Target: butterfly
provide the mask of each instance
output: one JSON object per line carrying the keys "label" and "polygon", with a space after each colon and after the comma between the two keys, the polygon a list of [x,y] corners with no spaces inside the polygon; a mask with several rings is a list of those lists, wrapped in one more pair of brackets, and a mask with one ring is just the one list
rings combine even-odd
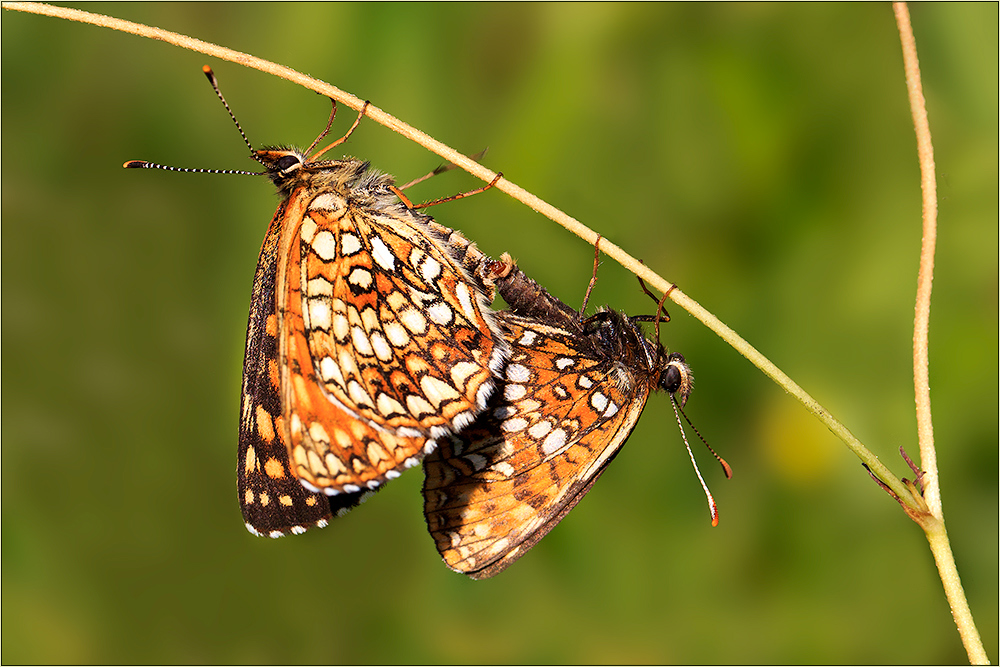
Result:
{"label": "butterfly", "polygon": [[[244,359],[238,453],[238,495],[246,526],[253,534],[275,537],[325,526],[434,449],[437,440],[470,424],[486,405],[510,350],[490,307],[494,292],[474,275],[484,257],[475,244],[404,203],[391,177],[372,170],[367,162],[351,158],[320,160],[321,154],[346,140],[363,117],[367,104],[345,137],[313,153],[332,125],[336,104],[325,129],[308,149],[253,148],[219,90],[210,67],[205,72],[265,175],[275,184],[282,198],[264,237],[253,282]],[[125,167],[164,167],[137,161]]]}
{"label": "butterfly", "polygon": [[488,268],[510,310],[496,315],[512,349],[504,373],[504,386],[473,426],[441,440],[437,449],[424,459],[425,520],[442,558],[450,568],[476,579],[492,577],[511,565],[549,532],[582,499],[618,453],[633,430],[652,390],[664,390],[682,408],[693,388],[693,374],[681,353],[667,353],[661,345],[647,339],[639,326],[640,320],[607,308],[585,318],[525,275],[506,254],[500,261],[489,260]]}

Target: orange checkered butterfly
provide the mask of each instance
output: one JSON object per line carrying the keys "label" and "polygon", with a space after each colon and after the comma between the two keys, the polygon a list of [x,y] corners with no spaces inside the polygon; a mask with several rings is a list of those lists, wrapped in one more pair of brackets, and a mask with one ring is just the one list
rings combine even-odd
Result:
{"label": "orange checkered butterfly", "polygon": [[[367,104],[345,137],[312,154],[332,126],[336,104],[325,129],[306,151],[282,148],[254,150],[219,90],[210,67],[205,72],[256,160],[284,197],[265,234],[253,283],[242,387],[238,468],[239,498],[247,528],[254,534],[276,537],[326,525],[432,450],[437,439],[467,426],[486,405],[510,350],[489,307],[494,293],[472,274],[484,255],[462,236],[403,203],[391,177],[370,170],[368,163],[352,158],[319,161],[320,154],[345,141],[363,117]],[[172,168],[135,161],[125,167]],[[188,170],[253,174],[233,170]]]}
{"label": "orange checkered butterfly", "polygon": [[[589,490],[624,445],[637,422],[651,390],[666,389],[675,407],[684,405],[692,389],[693,375],[682,354],[667,354],[661,345],[646,339],[637,323],[644,317],[630,317],[606,308],[587,318],[573,310],[529,278],[506,255],[499,261],[488,261],[497,287],[511,309],[497,314],[512,348],[503,390],[470,428],[440,441],[438,449],[424,459],[425,518],[440,554],[450,568],[476,579],[492,577],[512,564],[551,530]],[[718,513],[709,494],[714,525]],[[728,464],[719,459],[729,476]]]}

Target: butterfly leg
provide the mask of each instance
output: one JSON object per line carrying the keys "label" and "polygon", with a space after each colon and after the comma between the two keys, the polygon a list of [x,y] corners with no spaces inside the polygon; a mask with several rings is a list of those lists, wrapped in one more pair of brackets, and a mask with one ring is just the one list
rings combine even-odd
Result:
{"label": "butterfly leg", "polygon": [[592,276],[587,288],[579,313],[580,313],[580,320],[582,320],[594,286],[597,280],[597,275],[599,264],[599,244],[602,237],[599,233],[594,244],[594,260]]}
{"label": "butterfly leg", "polygon": [[491,182],[486,185],[473,190],[415,205],[402,193],[400,189],[394,187],[392,188],[396,194],[406,206],[412,210],[426,208],[481,193],[495,186],[502,176],[502,172],[498,172]]}
{"label": "butterfly leg", "polygon": [[[314,161],[321,155],[330,149],[345,142],[359,125],[362,118],[365,116],[367,109],[370,105],[370,101],[366,100],[353,124],[341,138],[335,141],[316,153],[310,156],[310,160]],[[305,152],[308,155],[315,147],[328,133],[331,127],[336,114],[336,100],[330,97],[333,107],[328,122],[324,130],[314,141]]]}

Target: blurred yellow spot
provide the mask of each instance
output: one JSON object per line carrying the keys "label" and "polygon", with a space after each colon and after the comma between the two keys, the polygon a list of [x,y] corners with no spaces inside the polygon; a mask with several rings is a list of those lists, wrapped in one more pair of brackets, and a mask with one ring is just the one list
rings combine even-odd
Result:
{"label": "blurred yellow spot", "polygon": [[811,484],[821,477],[828,476],[836,462],[837,440],[822,424],[797,401],[786,395],[776,397],[764,408],[759,435],[767,461],[775,471],[792,482],[804,485]]}

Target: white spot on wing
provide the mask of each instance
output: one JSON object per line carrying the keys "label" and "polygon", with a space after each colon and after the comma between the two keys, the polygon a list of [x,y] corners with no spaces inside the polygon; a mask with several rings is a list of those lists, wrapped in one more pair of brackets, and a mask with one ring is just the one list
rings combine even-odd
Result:
{"label": "white spot on wing", "polygon": [[507,384],[504,389],[504,398],[509,401],[515,401],[522,398],[526,395],[526,389],[524,385],[520,384]]}
{"label": "white spot on wing", "polygon": [[332,357],[327,356],[322,358],[319,365],[321,377],[327,382],[332,381],[336,382],[340,386],[344,386],[344,380],[339,367]]}
{"label": "white spot on wing", "polygon": [[441,264],[432,258],[428,256],[420,266],[421,275],[427,283],[432,283],[441,273]]}
{"label": "white spot on wing", "polygon": [[351,399],[355,404],[370,407],[372,407],[372,401],[361,385],[356,381],[351,381],[348,386],[348,393]]}
{"label": "white spot on wing", "polygon": [[360,327],[356,326],[351,329],[352,335],[352,341],[357,352],[364,356],[372,356],[374,353],[371,344],[364,331]]}
{"label": "white spot on wing", "polygon": [[426,312],[429,319],[439,325],[446,325],[450,323],[452,319],[452,310],[444,301],[438,301],[427,307]]}
{"label": "white spot on wing", "polygon": [[470,321],[475,322],[476,318],[476,312],[472,302],[472,298],[468,288],[465,283],[458,283],[456,289],[456,293],[463,310]]}
{"label": "white spot on wing", "polygon": [[309,327],[316,328],[325,330],[329,330],[331,325],[331,312],[329,302],[325,299],[312,299],[308,300]]}
{"label": "white spot on wing", "polygon": [[530,436],[537,439],[543,437],[549,433],[552,428],[552,424],[546,420],[542,420],[532,425],[528,430]]}
{"label": "white spot on wing", "polygon": [[346,257],[354,254],[360,250],[361,246],[359,238],[352,234],[343,234],[341,238],[341,244],[342,252]]}
{"label": "white spot on wing", "polygon": [[528,368],[520,364],[509,364],[506,370],[506,379],[511,382],[521,383],[526,382],[530,379],[530,372]]}
{"label": "white spot on wing", "polygon": [[333,332],[338,341],[342,342],[346,341],[350,331],[350,325],[348,319],[344,314],[337,312],[333,318]]}
{"label": "white spot on wing", "polygon": [[373,248],[372,255],[376,262],[384,269],[388,271],[394,271],[395,259],[394,255],[382,239],[377,236],[372,236],[370,240]]}
{"label": "white spot on wing", "polygon": [[311,242],[318,228],[316,222],[310,217],[306,217],[303,221],[300,230],[300,237],[304,242],[309,243]]}
{"label": "white spot on wing", "polygon": [[372,283],[372,276],[370,272],[362,268],[355,268],[348,277],[349,282],[364,289],[369,288]]}
{"label": "white spot on wing", "polygon": [[309,436],[313,441],[318,442],[329,443],[329,437],[323,425],[318,422],[312,422],[309,427]]}
{"label": "white spot on wing", "polygon": [[336,210],[342,207],[344,198],[331,192],[326,192],[315,197],[308,207],[310,211],[319,210]]}
{"label": "white spot on wing", "polygon": [[392,349],[381,332],[375,331],[370,336],[371,345],[376,357],[381,361],[386,362],[391,361],[393,357]]}
{"label": "white spot on wing", "polygon": [[527,427],[528,422],[524,418],[517,417],[504,420],[501,425],[501,428],[508,433],[518,432]]}
{"label": "white spot on wing", "polygon": [[330,261],[336,257],[336,242],[332,233],[326,230],[317,233],[311,243],[312,248],[320,258],[326,261]]}
{"label": "white spot on wing", "polygon": [[495,471],[508,478],[514,476],[515,470],[511,464],[505,461],[500,461],[491,466],[491,470]]}
{"label": "white spot on wing", "polygon": [[406,401],[407,408],[411,416],[419,418],[423,415],[428,414],[434,414],[435,412],[434,408],[423,398],[412,394],[407,396]]}
{"label": "white spot on wing", "polygon": [[420,312],[412,308],[409,308],[398,314],[400,322],[411,332],[415,334],[422,334],[426,332],[426,320]]}
{"label": "white spot on wing", "polygon": [[379,394],[376,400],[376,405],[379,413],[385,416],[389,416],[398,414],[401,415],[407,414],[406,413],[404,408],[398,401],[384,393],[379,393]]}
{"label": "white spot on wing", "polygon": [[409,335],[403,326],[397,322],[389,322],[384,325],[384,331],[389,342],[396,347],[405,347],[409,342]]}
{"label": "white spot on wing", "polygon": [[333,289],[331,283],[322,277],[317,277],[308,281],[307,286],[307,293],[311,296],[332,296]]}
{"label": "white spot on wing", "polygon": [[452,367],[450,374],[451,379],[455,387],[464,388],[470,378],[478,373],[480,369],[479,365],[471,362],[459,362]]}
{"label": "white spot on wing", "polygon": [[603,412],[609,403],[608,398],[600,392],[595,392],[591,397],[590,402],[597,412]]}
{"label": "white spot on wing", "polygon": [[424,375],[419,382],[420,386],[428,400],[436,406],[440,405],[442,402],[459,398],[459,393],[449,384],[439,379],[429,375]]}
{"label": "white spot on wing", "polygon": [[566,433],[561,429],[552,430],[542,443],[542,450],[545,455],[551,455],[559,451],[566,444]]}

